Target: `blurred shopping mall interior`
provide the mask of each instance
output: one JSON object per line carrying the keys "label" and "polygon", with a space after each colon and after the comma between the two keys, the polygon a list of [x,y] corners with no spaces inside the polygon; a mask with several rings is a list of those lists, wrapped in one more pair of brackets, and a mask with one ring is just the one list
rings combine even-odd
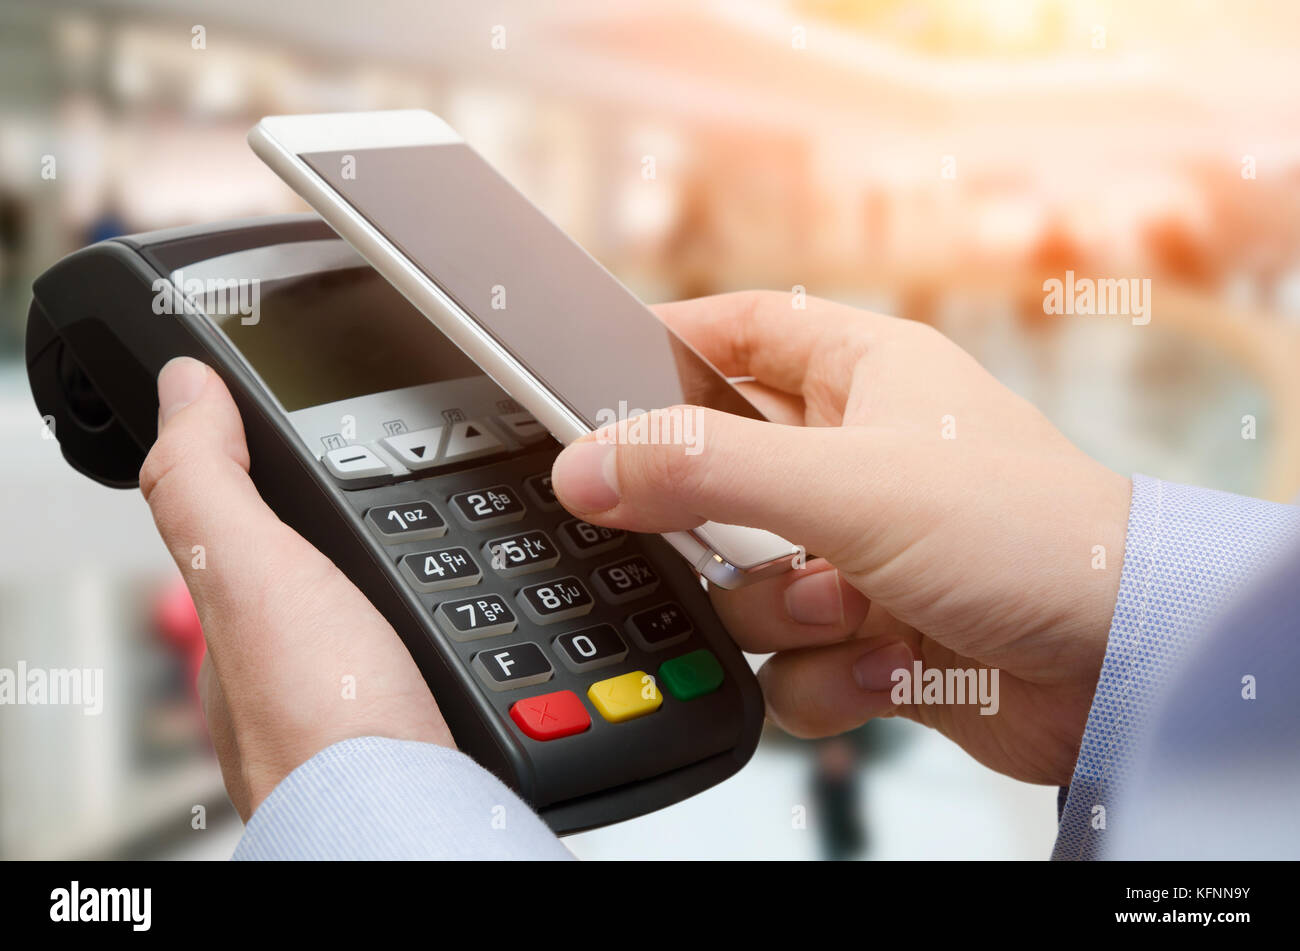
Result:
{"label": "blurred shopping mall interior", "polygon": [[[188,602],[138,492],[108,490],[77,475],[42,434],[21,359],[31,280],[65,253],[111,235],[306,208],[249,150],[244,135],[262,114],[416,107],[435,111],[628,286],[649,303],[748,287],[792,289],[934,324],[1042,410],[1083,449],[1114,468],[1286,501],[1300,490],[1300,8],[1282,0],[1246,4],[1127,0],[679,0],[312,3],[307,0],[111,0],[100,2],[0,1],[0,447],[0,665],[102,666],[113,702],[96,718],[66,707],[0,709],[0,858],[227,857],[241,830],[207,742],[191,681],[199,650]],[[799,742],[770,731],[747,770],[706,794],[651,816],[568,840],[580,857],[1045,858],[1055,835],[1055,789],[1019,784],[975,764],[936,734],[890,719],[830,742]],[[1151,280],[1151,321],[1045,314],[1044,281],[1067,273]]]}

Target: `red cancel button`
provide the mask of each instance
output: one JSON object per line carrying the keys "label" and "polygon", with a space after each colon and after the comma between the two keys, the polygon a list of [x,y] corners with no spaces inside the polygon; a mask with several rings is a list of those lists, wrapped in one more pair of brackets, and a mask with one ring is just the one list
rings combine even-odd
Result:
{"label": "red cancel button", "polygon": [[590,717],[580,698],[571,691],[565,690],[537,696],[518,701],[510,709],[510,716],[526,735],[536,740],[545,741],[580,733],[588,729],[591,723]]}

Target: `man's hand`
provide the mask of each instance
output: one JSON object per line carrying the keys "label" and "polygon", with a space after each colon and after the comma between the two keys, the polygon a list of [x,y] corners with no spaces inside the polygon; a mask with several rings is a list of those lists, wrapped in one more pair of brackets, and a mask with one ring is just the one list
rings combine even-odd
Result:
{"label": "man's hand", "polygon": [[[248,475],[248,455],[241,419],[224,383],[206,366],[187,357],[170,361],[159,375],[159,435],[140,472],[140,485],[162,537],[183,574],[196,605],[209,650],[200,673],[200,692],[230,797],[245,820],[286,774],[327,746],[344,739],[373,735],[453,746],[451,736],[416,665],[390,625],[337,567],[277,518],[259,496]],[[195,567],[194,546],[203,546],[202,568]]]}
{"label": "man's hand", "polygon": [[[753,377],[746,394],[776,422],[760,422],[702,410],[702,451],[692,455],[679,445],[628,444],[614,432],[597,433],[566,448],[553,467],[553,487],[566,509],[593,523],[644,532],[684,531],[706,520],[768,528],[821,557],[806,567],[734,592],[714,589],[713,601],[738,644],[748,652],[775,652],[759,673],[772,719],[797,736],[836,734],[874,717],[899,713],[942,731],[983,763],[1024,781],[1061,784],[1069,781],[1100,669],[1120,578],[1131,484],[1078,451],[1034,408],[998,383],[970,357],[930,327],[811,299],[806,310],[794,310],[786,293],[744,293],[664,305],[659,315],[728,376]],[[892,672],[918,659],[928,668],[998,667],[1001,705],[996,715],[981,716],[977,705],[892,704]],[[1096,545],[1105,550],[1105,568],[1098,570]]]}

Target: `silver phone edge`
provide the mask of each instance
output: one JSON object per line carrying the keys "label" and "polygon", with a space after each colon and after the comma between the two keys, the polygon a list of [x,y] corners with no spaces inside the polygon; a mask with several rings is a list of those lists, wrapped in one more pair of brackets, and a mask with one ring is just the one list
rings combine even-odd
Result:
{"label": "silver phone edge", "polygon": [[740,588],[760,580],[780,574],[792,569],[798,550],[793,545],[788,553],[747,569],[741,568],[729,562],[719,553],[704,543],[691,531],[663,533],[663,537],[713,586],[729,590]]}

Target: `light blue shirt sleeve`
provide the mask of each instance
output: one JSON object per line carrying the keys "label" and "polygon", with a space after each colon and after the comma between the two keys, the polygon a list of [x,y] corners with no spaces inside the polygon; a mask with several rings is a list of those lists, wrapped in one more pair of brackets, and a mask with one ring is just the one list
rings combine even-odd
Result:
{"label": "light blue shirt sleeve", "polygon": [[1063,809],[1053,859],[1090,859],[1102,857],[1110,824],[1108,814],[1122,794],[1155,705],[1168,691],[1188,650],[1250,582],[1285,557],[1300,533],[1300,508],[1166,482],[1139,475],[1133,478],[1133,491],[1120,587],[1101,673]]}
{"label": "light blue shirt sleeve", "polygon": [[1296,860],[1300,853],[1300,634],[1300,550],[1300,546],[1254,582],[1191,650],[1176,674],[1176,682],[1153,712],[1152,725],[1136,752],[1136,762],[1107,824],[1105,859]]}
{"label": "light blue shirt sleeve", "polygon": [[290,773],[255,810],[234,853],[233,859],[325,860],[330,859],[572,859],[571,855],[533,810],[498,779],[458,751],[431,744],[374,737],[365,737],[335,743]]}

